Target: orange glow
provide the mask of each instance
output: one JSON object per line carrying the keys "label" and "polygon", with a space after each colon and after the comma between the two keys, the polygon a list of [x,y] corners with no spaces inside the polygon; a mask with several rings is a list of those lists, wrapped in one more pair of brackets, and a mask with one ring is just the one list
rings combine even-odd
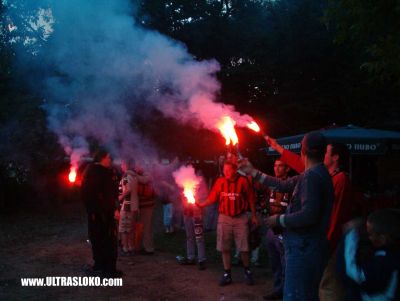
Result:
{"label": "orange glow", "polygon": [[68,179],[70,183],[75,183],[77,174],[76,172],[76,168],[71,166],[70,173],[69,171]]}
{"label": "orange glow", "polygon": [[249,123],[248,122],[247,127],[256,132],[260,132],[260,128],[258,124],[254,121],[253,121]]}
{"label": "orange glow", "polygon": [[228,116],[226,116],[221,119],[217,125],[217,127],[220,131],[226,141],[226,145],[228,145],[232,142],[232,145],[236,145],[238,142],[238,137],[235,131],[235,121],[234,121]]}

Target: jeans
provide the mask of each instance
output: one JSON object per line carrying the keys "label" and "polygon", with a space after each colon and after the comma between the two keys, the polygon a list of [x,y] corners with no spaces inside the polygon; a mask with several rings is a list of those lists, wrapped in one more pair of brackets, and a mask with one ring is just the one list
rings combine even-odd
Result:
{"label": "jeans", "polygon": [[217,202],[211,205],[206,208],[205,229],[209,231],[217,229],[216,228],[218,216],[218,204]]}
{"label": "jeans", "polygon": [[285,280],[285,268],[286,264],[285,259],[285,255],[283,243],[281,238],[274,234],[274,232],[270,229],[268,229],[266,235],[266,247],[268,254],[270,264],[273,274],[274,281],[273,286],[273,291],[278,294],[283,293],[283,289]]}
{"label": "jeans", "polygon": [[183,222],[183,211],[182,202],[176,202],[172,204],[174,209],[172,215],[172,226],[174,226],[174,228],[178,230],[182,229],[184,225]]}
{"label": "jeans", "polygon": [[284,232],[284,242],[286,262],[284,292],[284,301],[318,301],[318,290],[323,271],[326,265],[328,256],[328,244],[325,238],[313,237],[303,235],[299,235],[292,232]]}
{"label": "jeans", "polygon": [[168,227],[172,225],[173,211],[173,205],[172,203],[168,203],[168,204],[163,205],[163,223],[165,227]]}
{"label": "jeans", "polygon": [[198,257],[198,261],[200,262],[206,260],[205,247],[204,235],[198,236],[196,237],[195,233],[194,222],[194,217],[184,215],[184,220],[186,235],[187,255],[187,259],[192,260],[195,258],[195,250],[196,246],[194,245],[197,245]]}

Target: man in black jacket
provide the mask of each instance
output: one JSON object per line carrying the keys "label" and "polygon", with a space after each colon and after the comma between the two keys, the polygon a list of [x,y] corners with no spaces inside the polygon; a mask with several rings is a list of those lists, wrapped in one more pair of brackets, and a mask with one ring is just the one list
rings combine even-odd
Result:
{"label": "man in black jacket", "polygon": [[114,176],[111,166],[112,161],[110,153],[104,150],[99,150],[94,157],[94,163],[88,166],[84,174],[82,184],[82,197],[85,204],[88,216],[88,226],[89,238],[91,243],[94,263],[93,270],[101,272],[103,276],[108,277],[120,276],[116,269],[117,251],[117,238],[114,214],[117,206],[115,206],[118,189],[115,183]]}

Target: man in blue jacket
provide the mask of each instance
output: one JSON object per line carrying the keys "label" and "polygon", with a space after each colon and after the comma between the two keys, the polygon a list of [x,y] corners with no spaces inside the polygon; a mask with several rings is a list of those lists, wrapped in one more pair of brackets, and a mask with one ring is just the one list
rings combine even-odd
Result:
{"label": "man in blue jacket", "polygon": [[318,300],[318,288],[328,257],[328,251],[327,232],[334,196],[332,182],[329,174],[323,163],[326,147],[326,140],[320,132],[310,132],[303,137],[301,151],[301,157],[305,166],[305,171],[300,175],[284,180],[269,176],[257,170],[247,161],[242,162],[240,170],[252,175],[255,181],[281,192],[293,192],[286,214],[272,215],[267,220],[267,225],[271,227],[280,227],[284,229],[283,236],[286,258],[286,265],[284,291],[284,301],[309,301]]}

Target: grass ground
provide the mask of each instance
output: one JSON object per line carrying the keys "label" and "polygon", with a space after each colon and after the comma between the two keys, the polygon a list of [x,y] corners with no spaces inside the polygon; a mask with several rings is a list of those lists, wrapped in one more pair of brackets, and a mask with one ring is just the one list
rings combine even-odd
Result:
{"label": "grass ground", "polygon": [[[65,204],[51,210],[42,211],[17,212],[0,215],[0,300],[157,300],[161,301],[174,300],[262,300],[262,296],[272,284],[270,271],[266,268],[253,269],[256,281],[255,285],[250,287],[243,284],[242,269],[238,267],[233,269],[234,284],[222,288],[217,285],[222,270],[220,254],[215,251],[215,233],[209,232],[205,234],[208,263],[206,271],[200,271],[194,266],[181,266],[176,263],[175,255],[185,255],[185,236],[183,230],[171,235],[164,235],[161,220],[161,206],[157,207],[154,221],[156,254],[152,256],[135,255],[131,257],[118,257],[118,268],[124,272],[123,287],[21,287],[21,277],[74,276],[84,276],[83,265],[92,263],[90,246],[87,242],[86,217],[82,206],[78,204]],[[265,253],[261,258],[265,266]]]}

